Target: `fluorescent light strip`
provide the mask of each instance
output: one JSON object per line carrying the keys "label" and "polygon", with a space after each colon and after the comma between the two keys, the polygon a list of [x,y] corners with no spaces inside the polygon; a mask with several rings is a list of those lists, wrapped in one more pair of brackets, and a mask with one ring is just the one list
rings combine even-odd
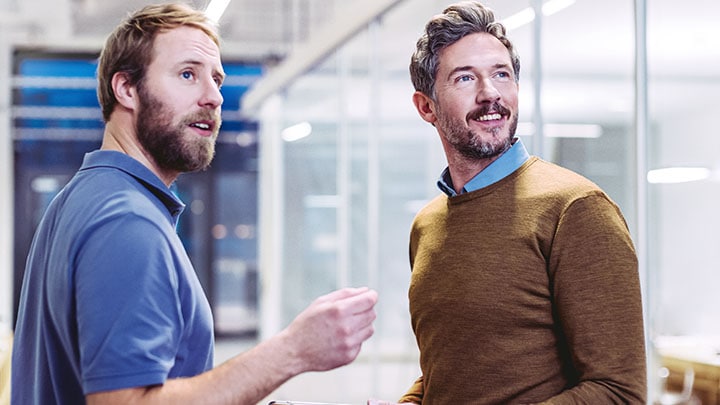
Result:
{"label": "fluorescent light strip", "polygon": [[524,25],[528,24],[534,20],[535,16],[534,10],[531,8],[526,8],[521,11],[506,18],[501,21],[507,30],[512,30],[520,27]]}
{"label": "fluorescent light strip", "polygon": [[205,13],[207,17],[211,20],[216,23],[218,22],[225,11],[231,0],[212,0],[205,9]]}
{"label": "fluorescent light strip", "polygon": [[[502,24],[509,30],[515,29],[527,24],[528,24],[534,20],[535,16],[534,10],[532,8],[528,7],[515,14],[512,15],[502,20]],[[542,11],[544,16],[550,16],[574,4],[576,0],[551,0],[543,4]]]}
{"label": "fluorescent light strip", "polygon": [[681,183],[704,180],[709,178],[712,173],[710,169],[701,167],[671,167],[667,168],[651,170],[647,173],[647,181],[652,184],[668,184]]}

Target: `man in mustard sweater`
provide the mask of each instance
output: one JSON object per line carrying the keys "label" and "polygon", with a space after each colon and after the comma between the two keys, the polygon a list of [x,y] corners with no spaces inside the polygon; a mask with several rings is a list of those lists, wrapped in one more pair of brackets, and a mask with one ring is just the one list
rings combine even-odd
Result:
{"label": "man in mustard sweater", "polygon": [[410,236],[411,281],[409,295],[412,324],[419,347],[422,374],[399,401],[429,404],[576,404],[643,404],[646,400],[646,371],[642,305],[636,254],[624,219],[617,205],[597,186],[580,175],[530,155],[515,134],[518,121],[519,58],[502,25],[495,20],[492,12],[477,2],[463,2],[451,6],[430,20],[411,60],[410,71],[415,90],[413,102],[422,119],[436,127],[449,165],[437,183],[443,192],[417,214]]}

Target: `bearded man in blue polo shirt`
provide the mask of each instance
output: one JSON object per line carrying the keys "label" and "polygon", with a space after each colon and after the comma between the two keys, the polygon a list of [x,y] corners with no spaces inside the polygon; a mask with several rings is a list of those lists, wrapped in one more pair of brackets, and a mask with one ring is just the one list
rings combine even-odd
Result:
{"label": "bearded man in blue polo shirt", "polygon": [[128,17],[108,38],[98,66],[98,94],[106,125],[101,149],[86,155],[80,170],[51,203],[36,232],[26,266],[13,351],[12,404],[37,404],[256,403],[290,378],[302,372],[328,370],[354,361],[363,342],[372,335],[376,293],[366,288],[338,290],[317,299],[282,332],[244,353],[213,369],[213,329],[210,308],[192,266],[174,228],[185,205],[168,189],[180,173],[206,168],[213,158],[223,99],[219,90],[224,78],[216,29],[202,13],[187,6],[169,4],[148,6]]}

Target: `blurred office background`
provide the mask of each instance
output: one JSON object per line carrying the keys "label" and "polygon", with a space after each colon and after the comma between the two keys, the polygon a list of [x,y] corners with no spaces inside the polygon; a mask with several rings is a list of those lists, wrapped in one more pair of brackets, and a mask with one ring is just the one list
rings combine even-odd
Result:
{"label": "blurred office background", "polygon": [[[369,285],[380,292],[376,332],[354,364],[331,372],[299,376],[274,393],[270,398],[359,404],[371,397],[396,400],[419,374],[415,341],[409,324],[407,290],[409,276],[407,240],[411,222],[419,207],[438,193],[434,182],[446,164],[436,132],[414,112],[407,64],[426,20],[451,2],[433,0],[226,0],[227,7],[219,18],[228,80],[223,88],[225,100],[217,157],[209,171],[181,176],[174,188],[188,206],[178,229],[210,299],[215,315],[218,363],[279,331],[317,296],[343,286]],[[707,0],[545,0],[489,0],[485,2],[506,22],[521,57],[519,134],[533,153],[584,174],[605,189],[624,211],[639,253],[647,326],[651,399],[663,388],[658,370],[668,367],[670,390],[680,390],[685,370],[694,370],[695,399],[720,404],[720,308],[716,299],[720,282],[720,238],[712,231],[720,228],[720,136],[715,120],[720,94],[720,2]],[[7,337],[12,330],[25,258],[33,231],[46,205],[79,166],[84,153],[98,147],[103,127],[95,95],[95,60],[105,37],[123,16],[150,0],[0,0],[0,334]],[[198,0],[189,3],[205,8],[210,1]],[[3,341],[0,356],[8,355],[8,344]]]}

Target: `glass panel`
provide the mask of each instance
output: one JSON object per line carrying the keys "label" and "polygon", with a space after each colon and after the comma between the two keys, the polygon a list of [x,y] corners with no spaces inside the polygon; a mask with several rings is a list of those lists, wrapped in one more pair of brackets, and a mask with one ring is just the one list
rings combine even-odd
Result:
{"label": "glass panel", "polygon": [[[620,207],[633,233],[635,229],[635,206],[634,173],[635,157],[634,116],[634,2],[630,0],[609,0],[603,2],[577,1],[554,14],[545,16],[542,25],[542,108],[544,127],[543,157],[581,174],[598,184]],[[612,9],[612,24],[601,18],[587,18],[606,14]],[[525,65],[532,71],[534,62],[527,53]],[[521,86],[522,93],[533,89]],[[593,44],[609,44],[600,46]]]}
{"label": "glass panel", "polygon": [[214,206],[214,224],[210,230],[214,241],[213,286],[213,307],[216,331],[223,333],[255,333],[258,327],[257,304],[257,229],[257,173],[250,171],[245,172],[221,173],[216,176],[217,200]]}
{"label": "glass panel", "polygon": [[[720,29],[716,23],[720,12],[720,3],[691,0],[680,7],[674,7],[670,12],[655,2],[648,2],[648,43],[650,132],[648,142],[648,163],[650,171],[648,178],[649,271],[653,278],[651,309],[653,323],[650,332],[662,354],[717,366],[720,344],[720,308],[717,304],[717,287],[719,282],[720,252],[714,230],[720,226],[720,215],[717,208],[720,195],[717,179],[719,140],[715,120],[717,107],[720,103]],[[688,174],[698,175],[694,177],[677,177]],[[696,169],[692,174],[686,169]]]}
{"label": "glass panel", "polygon": [[[316,297],[336,289],[337,256],[339,244],[338,233],[338,201],[337,188],[336,123],[322,123],[309,115],[303,118],[310,122],[313,128],[310,136],[297,142],[285,144],[285,201],[283,215],[285,223],[285,265],[283,276],[284,291],[282,292],[284,312],[284,323],[288,323],[306,306]],[[287,124],[294,125],[295,121]]]}

